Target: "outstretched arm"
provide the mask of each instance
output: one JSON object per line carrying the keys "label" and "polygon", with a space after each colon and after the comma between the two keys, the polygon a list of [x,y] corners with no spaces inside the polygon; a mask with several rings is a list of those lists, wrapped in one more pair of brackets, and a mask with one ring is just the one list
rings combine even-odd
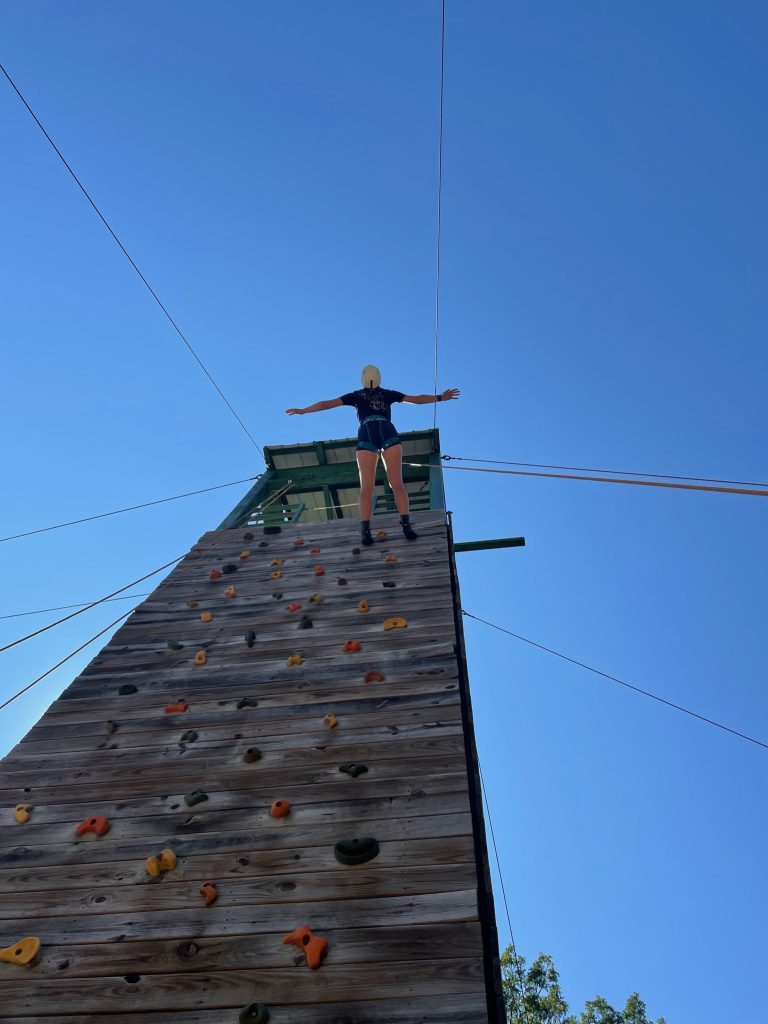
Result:
{"label": "outstretched arm", "polygon": [[438,401],[445,401],[458,399],[460,393],[459,389],[447,389],[443,392],[437,395],[429,394],[417,395],[413,396],[409,395],[404,396],[403,401],[413,404],[427,404],[434,403]]}
{"label": "outstretched arm", "polygon": [[313,404],[305,408],[290,408],[285,411],[289,415],[304,414],[328,410],[342,405],[343,404],[340,398],[322,401]]}

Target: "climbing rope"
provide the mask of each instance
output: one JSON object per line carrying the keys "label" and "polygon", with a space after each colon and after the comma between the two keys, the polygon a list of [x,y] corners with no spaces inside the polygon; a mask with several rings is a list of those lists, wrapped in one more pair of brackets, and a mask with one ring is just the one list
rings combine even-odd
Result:
{"label": "climbing rope", "polygon": [[[83,602],[79,603],[74,603],[63,606],[58,606],[35,610],[0,615],[0,620],[29,616],[51,612],[59,610],[67,610],[71,608],[83,608],[91,602]],[[142,597],[149,596],[150,591],[142,593],[127,595],[120,597],[108,598],[103,603],[118,601],[130,600],[137,597]]]}
{"label": "climbing rope", "polygon": [[462,614],[467,617],[473,619],[536,648],[618,684],[634,692],[652,699],[670,708],[679,711],[737,737],[748,741],[763,748],[768,750],[768,744],[690,709],[685,707],[603,671],[536,642],[473,614],[462,608]]}
{"label": "climbing rope", "polygon": [[132,613],[133,609],[124,613],[111,623],[54,665],[44,673],[9,698],[0,705],[0,711],[49,675],[113,627]]}
{"label": "climbing rope", "polygon": [[83,613],[88,610],[101,604],[130,588],[168,568],[186,556],[182,555],[175,558],[156,569],[109,594],[82,607],[78,610],[31,633],[19,638],[0,648],[1,653],[43,633]]}
{"label": "climbing rope", "polygon": [[[768,489],[750,489],[720,486],[712,486],[670,482],[658,480],[623,479],[617,478],[579,475],[571,475],[560,473],[536,472],[520,470],[509,470],[464,466],[446,466],[443,468],[458,471],[468,471],[506,475],[575,480],[661,488],[722,493],[768,497]],[[430,468],[425,464],[410,462],[403,462],[404,465],[419,468]]]}
{"label": "climbing rope", "polygon": [[433,431],[436,427],[438,383],[438,358],[440,311],[441,234],[442,212],[442,174],[443,152],[444,118],[444,91],[445,25],[446,19],[445,0],[442,0],[441,35],[440,90],[439,124],[438,167],[437,199],[436,254],[435,303],[434,346],[434,389],[435,403],[433,409]]}
{"label": "climbing rope", "polygon": [[220,485],[216,485],[209,487],[143,503],[114,510],[105,513],[97,514],[43,528],[27,531],[4,537],[0,537],[0,543],[59,529],[112,516],[185,498],[257,480],[256,475]]}
{"label": "climbing rope", "polygon": [[0,63],[0,69],[23,104],[81,191],[141,280],[167,319],[251,442],[264,458],[264,453],[238,414],[208,370],[184,334],[123,244],[49,134],[4,66]]}

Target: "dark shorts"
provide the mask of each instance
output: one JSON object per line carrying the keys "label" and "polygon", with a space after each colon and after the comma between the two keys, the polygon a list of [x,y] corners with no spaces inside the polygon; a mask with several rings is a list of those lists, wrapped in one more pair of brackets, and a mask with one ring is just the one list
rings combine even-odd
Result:
{"label": "dark shorts", "polygon": [[358,439],[356,450],[362,450],[378,452],[386,449],[401,442],[396,429],[392,423],[382,417],[368,417],[361,423],[358,433]]}

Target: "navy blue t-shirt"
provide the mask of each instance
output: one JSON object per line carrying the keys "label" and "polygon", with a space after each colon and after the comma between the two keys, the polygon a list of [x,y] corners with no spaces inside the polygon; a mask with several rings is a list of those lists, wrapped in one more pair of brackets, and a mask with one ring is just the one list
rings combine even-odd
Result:
{"label": "navy blue t-shirt", "polygon": [[398,402],[402,402],[405,396],[403,392],[380,388],[368,389],[364,388],[341,396],[341,402],[346,405],[355,407],[360,424],[367,416],[379,416],[391,422],[391,404]]}

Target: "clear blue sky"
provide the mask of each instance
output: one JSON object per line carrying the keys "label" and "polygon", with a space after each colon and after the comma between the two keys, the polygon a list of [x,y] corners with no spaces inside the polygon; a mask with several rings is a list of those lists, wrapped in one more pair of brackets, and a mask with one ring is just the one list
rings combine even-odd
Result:
{"label": "clear blue sky", "polygon": [[[446,53],[441,387],[461,386],[463,399],[438,410],[444,452],[457,455],[766,481],[766,321],[768,10],[760,3],[449,2]],[[2,10],[2,59],[261,444],[346,436],[354,429],[349,409],[289,420],[283,409],[350,391],[367,361],[381,365],[385,384],[411,392],[431,391],[439,2],[178,3],[7,0]],[[764,1019],[766,753],[471,622],[467,628],[479,750],[489,788],[517,941],[526,956],[551,951],[573,1007],[599,992],[618,1005],[635,988],[671,1024],[757,1024]],[[258,473],[259,458],[140,284],[5,82],[0,80],[2,234],[0,315],[3,361],[3,534]],[[526,549],[460,556],[465,608],[754,735],[768,739],[765,652],[766,500],[450,472],[446,488],[459,539],[526,534]],[[184,552],[240,499],[239,488],[0,546],[3,614],[94,598]],[[119,613],[114,603],[3,656],[2,693],[15,691]],[[17,741],[87,660],[83,655],[0,715],[2,751]],[[397,409],[401,429],[431,426],[432,408]],[[47,619],[0,620],[3,641]]]}

